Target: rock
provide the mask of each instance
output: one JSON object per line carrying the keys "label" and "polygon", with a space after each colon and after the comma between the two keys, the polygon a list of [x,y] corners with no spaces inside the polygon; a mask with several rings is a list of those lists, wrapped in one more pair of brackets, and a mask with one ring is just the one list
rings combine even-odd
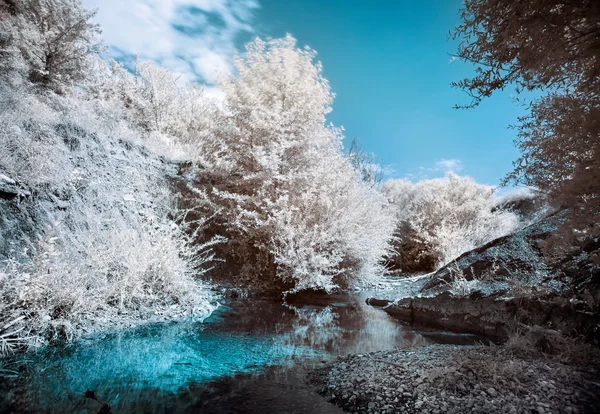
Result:
{"label": "rock", "polygon": [[[566,216],[563,212],[550,216],[512,234],[495,240],[479,248],[464,254],[451,264],[441,268],[427,280],[421,291],[421,296],[403,299],[385,306],[384,310],[392,316],[410,324],[432,327],[444,330],[483,336],[494,341],[507,340],[510,327],[515,321],[522,325],[550,328],[568,335],[586,332],[591,342],[596,338],[600,342],[600,329],[595,329],[600,322],[598,315],[590,311],[584,300],[571,302],[553,293],[544,293],[515,297],[508,295],[510,285],[507,281],[524,284],[541,285],[540,274],[546,275],[551,274],[558,278],[575,259],[565,262],[543,256],[538,245],[544,241],[562,224]],[[467,281],[477,276],[477,289],[468,296],[457,293],[452,286],[452,282],[458,270]],[[542,336],[534,346],[546,353],[553,354],[551,342]],[[600,245],[600,238],[597,243],[581,249],[592,252]],[[577,269],[587,268],[593,265],[579,262],[575,265]],[[591,303],[595,303],[591,293],[585,297]],[[368,299],[368,304],[380,303],[375,299]],[[597,276],[592,272],[591,279]]]}
{"label": "rock", "polygon": [[50,197],[53,202],[58,209],[61,210],[67,210],[70,205],[71,204],[67,201],[62,200],[52,194],[50,194]]}
{"label": "rock", "polygon": [[367,298],[365,302],[367,303],[365,304],[375,307],[384,307],[389,305],[389,304],[393,302],[389,300],[382,300],[374,298]]}
{"label": "rock", "polygon": [[539,243],[547,239],[566,219],[566,212],[560,212],[543,219],[512,234],[494,240],[476,249],[465,253],[451,263],[438,270],[423,287],[423,291],[444,291],[453,280],[456,269],[462,272],[466,280],[471,280],[475,274],[479,278],[484,275],[494,278],[509,277],[513,278],[517,277],[524,280],[532,276],[537,278],[537,272],[547,271],[547,264],[539,249]]}
{"label": "rock", "polygon": [[496,398],[498,394],[496,390],[493,388],[488,388],[487,390],[487,394],[491,397],[494,398]]}
{"label": "rock", "polygon": [[15,198],[20,195],[20,190],[15,181],[11,178],[4,174],[0,174],[0,197],[6,199],[11,199]]}
{"label": "rock", "polygon": [[4,184],[9,185],[16,185],[16,181],[6,175],[2,174],[0,174],[0,185]]}
{"label": "rock", "polygon": [[[522,357],[498,351],[497,347],[478,346],[468,347],[430,345],[425,347],[409,350],[380,351],[359,359],[353,356],[340,358],[327,369],[330,374],[335,368],[339,373],[335,376],[320,375],[325,383],[317,387],[328,400],[331,395],[331,388],[335,388],[336,395],[352,396],[336,399],[335,403],[347,412],[394,413],[398,412],[461,413],[470,412],[492,414],[525,412],[534,413],[575,412],[565,408],[575,404],[579,412],[586,412],[584,408],[596,406],[600,400],[590,379],[597,377],[597,371],[578,366],[568,367],[540,356]],[[428,371],[444,371],[434,383],[427,381],[418,383]],[[406,370],[397,370],[378,361],[401,361]],[[508,385],[518,383],[518,396],[508,390]],[[353,379],[365,374],[370,379],[360,384]],[[464,371],[478,373],[471,380],[467,380]],[[550,384],[561,392],[548,391]],[[406,390],[415,390],[414,395]],[[455,364],[461,360],[460,368]],[[416,388],[421,390],[417,397]],[[514,371],[515,366],[521,367]]]}

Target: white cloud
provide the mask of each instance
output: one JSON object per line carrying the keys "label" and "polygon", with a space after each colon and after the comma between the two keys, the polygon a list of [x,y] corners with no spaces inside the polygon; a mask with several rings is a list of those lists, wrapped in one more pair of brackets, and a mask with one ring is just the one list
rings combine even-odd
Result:
{"label": "white cloud", "polygon": [[251,22],[254,10],[259,7],[257,1],[253,0],[82,0],[85,7],[99,9],[95,19],[102,26],[105,43],[109,46],[109,56],[123,60],[130,60],[136,53],[142,60],[152,60],[190,80],[200,80],[210,84],[214,83],[218,75],[232,73],[232,58],[236,51],[236,40],[240,34],[253,33]]}
{"label": "white cloud", "polygon": [[441,159],[435,163],[433,167],[428,167],[420,166],[418,173],[409,173],[405,174],[404,178],[414,181],[442,176],[450,172],[458,173],[464,170],[464,167],[462,161],[458,159]]}
{"label": "white cloud", "polygon": [[460,172],[463,168],[462,161],[458,159],[443,159],[435,163],[435,170],[447,172]]}

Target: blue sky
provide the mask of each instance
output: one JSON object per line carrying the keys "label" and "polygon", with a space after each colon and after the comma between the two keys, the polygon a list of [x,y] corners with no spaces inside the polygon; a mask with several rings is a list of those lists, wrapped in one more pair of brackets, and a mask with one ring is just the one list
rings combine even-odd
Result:
{"label": "blue sky", "polygon": [[290,32],[301,45],[308,45],[316,50],[324,66],[324,73],[337,96],[329,119],[335,124],[344,126],[348,138],[358,137],[366,151],[374,153],[391,177],[430,178],[442,176],[449,169],[474,177],[479,182],[496,185],[511,168],[511,162],[519,155],[513,144],[516,132],[507,128],[525,111],[510,100],[510,92],[499,94],[471,110],[454,110],[453,104],[469,102],[466,94],[450,87],[450,82],[472,74],[472,67],[459,61],[450,62],[455,46],[447,34],[459,21],[460,0],[387,1],[327,0],[145,0],[83,0],[84,6],[100,8],[97,20],[104,26],[104,36],[113,56],[125,59],[135,52],[145,59],[151,59],[190,77],[203,79],[210,84],[218,74],[231,72],[231,58],[244,42],[255,36],[280,37]]}

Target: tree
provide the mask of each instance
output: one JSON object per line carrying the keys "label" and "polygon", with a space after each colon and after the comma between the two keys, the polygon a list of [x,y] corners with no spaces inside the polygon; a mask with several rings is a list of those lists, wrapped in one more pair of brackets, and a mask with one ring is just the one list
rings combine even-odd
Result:
{"label": "tree", "polygon": [[465,107],[473,107],[497,91],[513,85],[517,91],[538,91],[546,93],[529,104],[529,113],[515,126],[518,136],[516,143],[523,155],[514,163],[515,169],[504,179],[504,184],[514,183],[534,186],[547,193],[557,207],[570,207],[572,214],[571,219],[564,228],[577,228],[587,235],[597,234],[600,215],[600,3],[593,0],[573,0],[569,1],[549,0],[523,1],[501,0],[467,0],[461,12],[462,22],[454,31],[453,38],[460,39],[457,56],[476,65],[476,75],[452,84],[465,90],[474,99]]}
{"label": "tree", "polygon": [[83,9],[80,0],[0,0],[0,12],[4,19],[1,30],[5,33],[3,41],[5,52],[0,57],[5,58],[18,52],[26,67],[27,74],[31,82],[55,88],[84,79],[90,63],[88,58],[101,52],[102,46],[97,37],[100,33],[99,26],[89,22],[96,12]]}
{"label": "tree", "polygon": [[367,275],[375,276],[379,270],[383,256],[388,253],[394,222],[383,198],[362,181],[342,151],[342,130],[327,124],[325,116],[330,112],[333,95],[318,63],[314,62],[316,53],[308,48],[299,49],[294,38],[288,37],[267,41],[257,39],[248,45],[246,56],[234,60],[239,76],[222,79],[220,84],[225,96],[224,108],[203,145],[205,170],[199,170],[198,187],[212,201],[220,233],[228,236],[229,244],[217,247],[239,280],[243,278],[255,286],[262,282],[273,287],[279,280],[287,288],[300,289],[314,287],[329,289]]}
{"label": "tree", "polygon": [[392,262],[403,271],[428,271],[444,265],[464,253],[515,230],[519,221],[516,214],[495,208],[496,195],[494,187],[478,184],[471,177],[461,177],[453,173],[448,173],[446,177],[441,179],[422,180],[416,183],[401,179],[392,179],[382,185],[382,191],[394,207],[398,225],[396,234],[398,239],[395,245],[400,257]]}
{"label": "tree", "polygon": [[473,100],[469,106],[475,106],[495,91],[515,84],[517,90],[544,90],[551,88],[571,93],[586,93],[597,97],[600,90],[600,61],[598,53],[600,46],[600,4],[594,0],[572,0],[568,1],[552,0],[519,1],[507,0],[467,0],[461,12],[462,23],[454,30],[453,39],[460,39],[457,56],[476,65],[476,76],[452,84],[467,91]]}
{"label": "tree", "polygon": [[357,138],[354,138],[351,142],[348,152],[348,156],[355,170],[358,171],[363,181],[372,187],[379,185],[383,179],[383,169],[375,163],[375,158],[374,154],[368,154],[363,149]]}

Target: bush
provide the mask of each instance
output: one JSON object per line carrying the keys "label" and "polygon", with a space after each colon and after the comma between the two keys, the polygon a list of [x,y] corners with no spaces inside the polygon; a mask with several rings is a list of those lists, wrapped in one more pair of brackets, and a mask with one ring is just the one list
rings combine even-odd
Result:
{"label": "bush", "polygon": [[183,82],[173,73],[150,62],[136,61],[135,72],[131,73],[120,64],[114,61],[107,62],[94,58],[94,69],[85,81],[86,92],[97,99],[99,109],[105,117],[112,119],[116,123],[123,123],[130,128],[143,133],[144,138],[143,143],[152,150],[167,157],[185,160],[195,159],[203,160],[204,148],[211,133],[211,125],[217,120],[219,108],[216,102],[205,95],[203,86],[197,84]]}
{"label": "bush", "polygon": [[[199,279],[211,259],[210,246],[216,239],[201,245],[190,239],[185,228],[176,224],[177,206],[166,177],[175,174],[176,165],[151,153],[144,147],[122,138],[134,137],[142,143],[141,132],[117,123],[97,107],[98,101],[82,99],[80,95],[36,94],[24,84],[17,88],[0,83],[0,105],[4,112],[0,124],[0,170],[33,194],[16,207],[2,211],[2,222],[12,228],[25,228],[21,220],[34,221],[31,244],[15,239],[19,252],[0,252],[0,257],[9,257],[0,263],[0,328],[0,352],[6,352],[56,339],[71,339],[96,330],[129,325],[152,319],[196,314],[201,316],[210,311],[209,295]],[[1,200],[0,208],[20,202],[16,200]]]}

